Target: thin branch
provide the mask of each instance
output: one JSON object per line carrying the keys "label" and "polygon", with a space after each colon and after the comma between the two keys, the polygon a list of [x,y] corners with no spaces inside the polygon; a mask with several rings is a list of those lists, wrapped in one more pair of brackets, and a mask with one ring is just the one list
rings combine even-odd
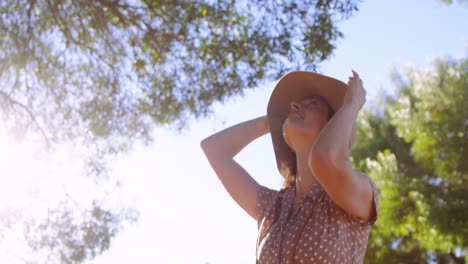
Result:
{"label": "thin branch", "polygon": [[0,91],[0,95],[2,95],[6,100],[12,104],[20,106],[20,108],[23,108],[28,114],[33,122],[37,127],[42,135],[46,141],[47,145],[47,148],[49,148],[51,144],[51,143],[45,132],[41,127],[37,121],[34,115],[28,107],[21,103],[15,100],[9,96],[9,95],[2,91]]}
{"label": "thin branch", "polygon": [[62,183],[62,188],[65,193],[66,197],[76,206],[83,216],[85,212],[85,210],[83,210],[79,205],[77,201],[76,203],[76,199],[75,201],[68,192],[63,184]]}

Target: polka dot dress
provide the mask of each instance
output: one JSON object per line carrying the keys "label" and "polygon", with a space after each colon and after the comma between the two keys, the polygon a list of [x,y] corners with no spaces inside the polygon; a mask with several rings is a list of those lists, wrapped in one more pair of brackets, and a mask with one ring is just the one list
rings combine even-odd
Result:
{"label": "polka dot dress", "polygon": [[294,201],[295,187],[290,187],[278,192],[262,186],[257,199],[259,233],[257,243],[257,263],[262,264],[305,263],[362,263],[366,249],[370,230],[378,215],[377,207],[378,197],[378,192],[372,180],[369,178],[374,194],[374,203],[376,210],[370,220],[365,221],[347,212],[334,203],[319,184],[314,185],[297,209],[292,211]]}

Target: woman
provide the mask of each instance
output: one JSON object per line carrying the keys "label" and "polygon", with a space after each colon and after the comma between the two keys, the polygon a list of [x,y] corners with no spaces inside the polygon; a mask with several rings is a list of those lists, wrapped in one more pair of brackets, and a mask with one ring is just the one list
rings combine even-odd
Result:
{"label": "woman", "polygon": [[[250,215],[257,221],[259,230],[257,242],[257,263],[363,263],[370,228],[377,218],[377,190],[369,177],[353,169],[349,159],[350,151],[356,135],[356,118],[365,101],[366,93],[358,74],[354,71],[347,84],[335,79],[312,72],[297,71],[286,74],[278,81],[268,102],[267,116],[261,117],[230,127],[203,140],[201,145],[211,165],[224,186],[235,201]],[[272,190],[258,184],[233,158],[236,154],[252,141],[270,131],[278,167],[285,180],[283,188],[279,191]]]}

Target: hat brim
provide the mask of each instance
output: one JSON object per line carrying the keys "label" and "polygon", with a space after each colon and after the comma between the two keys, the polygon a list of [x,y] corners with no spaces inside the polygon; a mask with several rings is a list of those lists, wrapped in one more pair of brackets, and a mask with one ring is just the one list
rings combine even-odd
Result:
{"label": "hat brim", "polygon": [[348,85],[341,81],[318,73],[305,71],[294,71],[288,73],[279,79],[270,97],[267,109],[267,115],[278,168],[281,174],[285,177],[295,165],[295,155],[285,141],[283,137],[282,126],[289,114],[291,101],[298,101],[311,96],[318,95],[325,99],[325,100],[335,112],[342,106]]}

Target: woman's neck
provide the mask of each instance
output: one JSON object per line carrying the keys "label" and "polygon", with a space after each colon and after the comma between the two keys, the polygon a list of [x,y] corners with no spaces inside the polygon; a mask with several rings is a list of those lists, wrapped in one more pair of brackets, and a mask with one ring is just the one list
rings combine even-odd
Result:
{"label": "woman's neck", "polygon": [[296,181],[295,185],[296,187],[296,198],[301,199],[306,196],[309,191],[313,185],[318,184],[318,182],[312,172],[309,166],[309,155],[311,147],[312,146],[308,146],[303,148],[296,152],[296,163],[297,161]]}

